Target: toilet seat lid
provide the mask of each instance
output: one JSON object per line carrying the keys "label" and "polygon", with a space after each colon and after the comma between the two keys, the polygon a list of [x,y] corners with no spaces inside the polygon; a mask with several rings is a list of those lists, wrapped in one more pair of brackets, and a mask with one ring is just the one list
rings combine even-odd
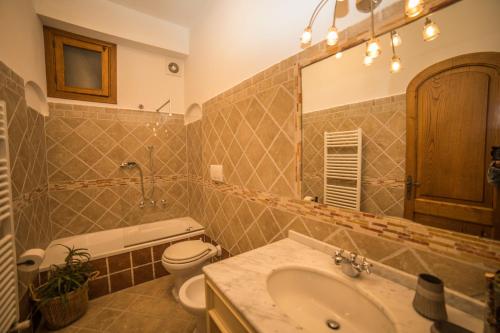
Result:
{"label": "toilet seat lid", "polygon": [[163,254],[163,259],[168,262],[176,263],[180,263],[188,261],[192,261],[198,259],[207,255],[210,251],[210,243],[206,243],[199,240],[191,240],[189,241],[184,241],[174,244],[166,249]]}

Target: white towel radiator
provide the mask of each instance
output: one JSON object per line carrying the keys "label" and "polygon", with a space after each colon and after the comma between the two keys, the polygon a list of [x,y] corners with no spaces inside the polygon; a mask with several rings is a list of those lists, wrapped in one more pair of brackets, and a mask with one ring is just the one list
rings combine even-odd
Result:
{"label": "white towel radiator", "polygon": [[353,131],[333,132],[324,132],[324,203],[338,207],[360,210],[361,188],[362,139],[362,130],[359,128]]}
{"label": "white towel radiator", "polygon": [[10,170],[8,144],[7,120],[6,107],[5,102],[0,101],[0,333],[8,332],[12,326],[18,322],[19,318],[18,306],[17,275],[16,255],[15,250],[13,216],[12,207]]}

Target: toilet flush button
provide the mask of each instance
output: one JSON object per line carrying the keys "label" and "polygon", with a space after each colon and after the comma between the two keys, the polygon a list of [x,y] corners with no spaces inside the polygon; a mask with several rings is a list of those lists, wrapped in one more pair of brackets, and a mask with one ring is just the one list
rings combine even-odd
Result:
{"label": "toilet flush button", "polygon": [[212,180],[218,182],[222,182],[224,181],[223,170],[223,166],[221,165],[210,165],[210,176]]}

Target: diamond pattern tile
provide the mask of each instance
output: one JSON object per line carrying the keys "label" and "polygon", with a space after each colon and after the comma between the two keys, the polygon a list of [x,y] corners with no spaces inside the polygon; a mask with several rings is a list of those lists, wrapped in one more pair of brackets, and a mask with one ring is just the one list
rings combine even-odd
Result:
{"label": "diamond pattern tile", "polygon": [[[51,115],[46,119],[45,129],[47,140],[47,159],[51,206],[50,219],[54,229],[54,238],[88,232],[108,229],[186,215],[188,214],[187,185],[185,178],[188,174],[186,131],[182,118],[178,116],[166,117],[155,137],[151,124],[159,120],[157,115],[148,113],[120,110],[110,113],[102,108],[99,112],[111,114],[109,119],[97,119],[90,117],[75,118],[70,114],[56,112],[61,106],[57,104],[51,104]],[[152,153],[156,179],[156,187],[153,199],[158,202],[155,207],[148,205],[142,209],[138,207],[142,198],[139,183],[139,174],[137,170],[123,170],[118,166],[125,161],[136,161],[141,167],[144,174],[146,195],[151,196],[149,145],[153,146]],[[199,170],[201,166],[193,166],[191,171]],[[71,110],[72,105],[64,105],[65,109]],[[160,200],[166,200],[166,205],[161,205]]]}
{"label": "diamond pattern tile", "polygon": [[[225,104],[209,104],[204,107],[204,115],[201,121],[201,133],[198,137],[193,129],[193,136],[198,138],[202,151],[198,153],[204,167],[201,176],[208,181],[208,165],[213,164],[223,164],[227,183],[246,187],[247,189],[269,192],[277,191],[288,196],[294,196],[295,176],[285,172],[286,167],[295,162],[295,147],[292,140],[295,136],[295,125],[294,121],[295,99],[280,83],[274,87],[258,93],[248,90],[248,95],[241,93],[242,97],[233,100]],[[263,160],[269,169],[261,165]],[[274,182],[280,182],[277,187]]]}
{"label": "diamond pattern tile", "polygon": [[[14,227],[16,242],[16,250],[18,255],[30,248],[46,247],[51,240],[52,233],[49,218],[49,202],[47,188],[48,181],[47,177],[46,144],[44,129],[45,120],[41,114],[27,106],[25,99],[24,83],[22,79],[0,62],[0,99],[6,102],[7,110],[8,132],[12,189]],[[19,274],[19,294],[23,296],[32,277]],[[56,131],[65,131],[64,126]]]}

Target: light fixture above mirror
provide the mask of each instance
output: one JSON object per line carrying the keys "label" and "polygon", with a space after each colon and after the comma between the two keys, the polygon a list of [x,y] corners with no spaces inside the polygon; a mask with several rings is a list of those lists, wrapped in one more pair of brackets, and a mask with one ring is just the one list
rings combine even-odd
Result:
{"label": "light fixture above mirror", "polygon": [[422,0],[406,0],[405,5],[405,14],[409,17],[415,17],[422,13],[422,12],[424,8],[424,1]]}
{"label": "light fixture above mirror", "polygon": [[440,34],[440,30],[438,26],[428,17],[427,16],[425,23],[423,31],[423,39],[426,41],[432,41],[436,39]]}
{"label": "light fixture above mirror", "polygon": [[[382,0],[356,0],[356,8],[361,12],[370,13],[370,24],[369,39],[366,41],[365,52],[363,60],[364,65],[369,66],[380,56],[382,50],[379,38],[375,31],[375,20],[374,9],[382,3]],[[318,15],[329,0],[321,0],[316,6],[301,37],[301,47],[306,48],[312,45],[312,27]],[[345,0],[332,0],[333,4],[332,23],[327,32],[325,44],[331,47],[337,45],[339,41],[339,33],[336,24],[336,17],[337,3]],[[392,31],[390,35],[391,39],[391,46],[393,55],[390,65],[391,73],[395,73],[401,71],[401,59],[395,54],[395,47],[401,46],[402,42],[402,38],[396,31]],[[424,12],[424,0],[405,0],[405,15],[412,18],[416,17]],[[427,17],[422,34],[425,41],[432,41],[438,37],[440,33],[439,27]],[[335,55],[338,60],[343,55],[340,48]]]}

